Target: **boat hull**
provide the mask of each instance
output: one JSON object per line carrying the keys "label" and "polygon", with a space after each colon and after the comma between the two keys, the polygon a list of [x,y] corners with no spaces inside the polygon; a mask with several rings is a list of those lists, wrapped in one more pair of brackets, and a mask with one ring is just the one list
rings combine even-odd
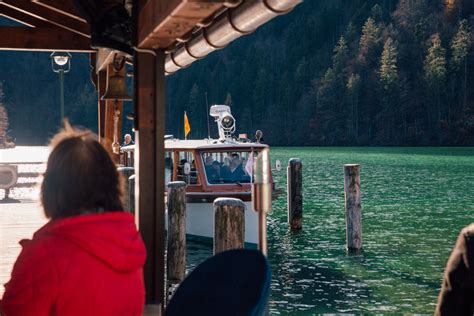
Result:
{"label": "boat hull", "polygon": [[[189,238],[210,242],[212,243],[214,238],[214,209],[212,203],[187,203],[186,216],[186,231]],[[258,218],[257,213],[252,210],[251,202],[244,202],[246,206],[245,215],[245,241],[246,247],[256,247],[258,243]]]}
{"label": "boat hull", "polygon": [[[214,239],[214,210],[213,203],[192,203],[186,202],[186,234],[189,239],[212,244]],[[252,210],[252,202],[244,202],[246,208],[245,211],[245,248],[257,248],[258,244],[258,218],[257,213]],[[166,227],[168,224],[168,216],[166,216]]]}

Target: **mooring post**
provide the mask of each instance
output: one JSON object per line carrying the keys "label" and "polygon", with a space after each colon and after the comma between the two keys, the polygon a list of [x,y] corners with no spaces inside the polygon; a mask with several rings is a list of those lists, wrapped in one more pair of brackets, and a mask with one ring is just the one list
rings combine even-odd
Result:
{"label": "mooring post", "polygon": [[302,228],[303,205],[302,182],[302,161],[298,158],[291,158],[288,163],[287,172],[287,193],[288,215],[288,223],[292,231],[293,230],[301,230]]}
{"label": "mooring post", "polygon": [[344,182],[345,204],[346,234],[346,244],[348,250],[358,250],[362,248],[362,233],[361,210],[360,187],[360,165],[356,164],[346,164],[344,167]]}
{"label": "mooring post", "polygon": [[128,201],[129,205],[128,206],[128,210],[133,214],[135,214],[135,174],[129,177],[127,181],[128,181]]}
{"label": "mooring post", "polygon": [[224,251],[232,249],[244,248],[245,228],[245,205],[242,200],[234,198],[217,198],[214,202],[214,210],[215,214],[214,227],[214,254]]}
{"label": "mooring post", "polygon": [[132,203],[130,200],[131,191],[134,191],[134,186],[130,186],[129,180],[130,176],[134,175],[135,171],[133,167],[120,167],[118,168],[117,169],[118,173],[122,175],[124,179],[125,185],[124,198],[125,196],[124,203],[124,207],[126,211],[132,212]]}
{"label": "mooring post", "polygon": [[167,205],[168,213],[168,231],[167,254],[167,268],[168,290],[168,294],[172,295],[180,282],[184,280],[186,271],[186,183],[182,181],[176,181],[167,183],[168,189]]}

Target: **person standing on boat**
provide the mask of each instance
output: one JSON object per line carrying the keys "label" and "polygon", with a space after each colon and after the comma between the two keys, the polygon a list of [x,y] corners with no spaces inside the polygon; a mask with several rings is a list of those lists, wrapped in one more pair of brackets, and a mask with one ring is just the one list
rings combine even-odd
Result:
{"label": "person standing on boat", "polygon": [[105,149],[91,132],[74,130],[66,121],[65,129],[52,139],[52,150],[47,163],[47,167],[41,189],[41,200],[45,216],[51,220],[36,232],[31,240],[24,240],[20,242],[23,248],[14,265],[10,280],[5,286],[5,291],[0,304],[0,314],[4,316],[27,315],[45,316],[50,315],[100,315],[104,316],[127,315],[142,315],[145,299],[143,271],[146,255],[146,249],[134,222],[134,215],[123,211],[123,182],[118,173],[115,165]]}
{"label": "person standing on boat", "polygon": [[124,137],[124,142],[122,143],[122,147],[124,146],[133,145],[135,144],[130,134],[125,134]]}

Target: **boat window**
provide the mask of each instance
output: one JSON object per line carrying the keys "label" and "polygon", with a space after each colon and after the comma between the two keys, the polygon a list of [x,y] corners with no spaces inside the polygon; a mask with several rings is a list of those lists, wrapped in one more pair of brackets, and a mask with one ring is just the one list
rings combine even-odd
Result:
{"label": "boat window", "polygon": [[[199,184],[199,180],[198,173],[194,156],[194,152],[183,151],[178,154],[179,161],[178,159],[177,174],[177,181],[183,181],[190,185],[194,185]],[[190,174],[186,175],[184,171],[184,167],[185,163],[189,163],[191,167]]]}
{"label": "boat window", "polygon": [[253,162],[258,153],[257,151],[233,151],[229,152],[202,152],[202,160],[205,167],[206,179],[209,184],[231,184],[250,183],[252,178],[251,176],[252,172]]}

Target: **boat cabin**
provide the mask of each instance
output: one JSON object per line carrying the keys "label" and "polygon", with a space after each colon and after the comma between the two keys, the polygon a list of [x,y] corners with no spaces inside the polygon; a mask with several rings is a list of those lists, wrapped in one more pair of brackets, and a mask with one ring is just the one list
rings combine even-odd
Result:
{"label": "boat cabin", "polygon": [[[181,140],[172,138],[165,140],[165,183],[172,181],[183,181],[187,183],[188,202],[197,199],[213,203],[208,199],[214,199],[218,195],[222,197],[236,197],[250,202],[253,162],[263,148],[268,148],[268,145],[255,143],[245,142],[222,143],[215,140]],[[126,166],[133,166],[133,159],[134,145],[122,147],[121,163]],[[198,196],[191,193],[203,193]]]}
{"label": "boat cabin", "polygon": [[[224,105],[213,105],[210,110],[210,115],[214,118],[219,130],[219,139],[183,140],[174,138],[170,135],[165,136],[165,184],[174,181],[184,181],[187,185],[187,202],[210,203],[217,197],[235,197],[247,202],[251,201],[251,185],[253,181],[253,162],[260,152],[269,146],[258,142],[263,134],[258,130],[256,137],[258,141],[252,142],[244,135],[239,135],[238,139],[234,137],[235,127],[235,120],[228,106]],[[127,166],[133,166],[133,154],[135,145],[121,147],[121,164]]]}

